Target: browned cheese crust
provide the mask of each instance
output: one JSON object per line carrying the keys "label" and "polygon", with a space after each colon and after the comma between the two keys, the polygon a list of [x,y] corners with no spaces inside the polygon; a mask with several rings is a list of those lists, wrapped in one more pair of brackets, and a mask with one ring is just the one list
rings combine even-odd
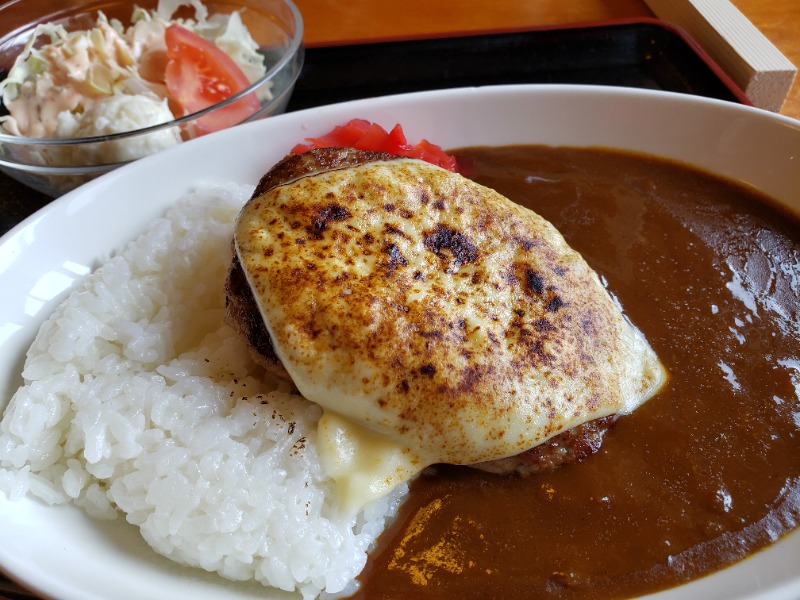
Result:
{"label": "browned cheese crust", "polygon": [[[234,250],[232,263],[225,283],[226,301],[226,321],[246,340],[256,361],[281,379],[292,380],[278,358],[261,314],[236,252]],[[377,160],[390,160],[395,157],[385,153],[362,151],[355,152],[350,149],[331,148],[324,151],[317,151],[296,155],[291,155],[278,163],[262,177],[252,195],[254,199],[277,186],[282,185],[302,177],[332,169],[346,168]]]}
{"label": "browned cheese crust", "polygon": [[[337,410],[348,394],[360,398],[367,408],[350,417],[389,436],[407,436],[412,446],[426,451],[444,443],[442,461],[457,464],[482,463],[519,454],[576,426],[618,412],[631,394],[642,394],[656,379],[655,370],[632,362],[647,362],[634,347],[628,325],[590,267],[567,245],[551,225],[533,213],[468,180],[433,171],[429,182],[419,179],[413,161],[402,161],[396,170],[403,193],[387,188],[381,175],[349,177],[336,183],[336,191],[309,175],[356,166],[370,170],[394,158],[380,153],[325,148],[285,159],[264,176],[238,223],[234,259],[227,285],[229,319],[273,371],[285,377],[291,372],[300,391],[329,410]],[[578,460],[597,448],[610,418],[561,437],[550,456],[536,454],[487,468],[494,471],[528,473],[566,461]]]}

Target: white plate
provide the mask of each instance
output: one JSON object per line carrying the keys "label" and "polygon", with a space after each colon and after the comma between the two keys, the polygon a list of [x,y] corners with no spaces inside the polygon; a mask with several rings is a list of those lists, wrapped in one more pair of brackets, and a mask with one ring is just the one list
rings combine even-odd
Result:
{"label": "white plate", "polygon": [[[626,148],[678,159],[742,181],[761,190],[800,213],[800,122],[743,106],[689,96],[619,88],[576,86],[512,86],[441,91],[360,101],[282,115],[195,140],[115,171],[53,202],[0,239],[0,358],[0,406],[4,406],[21,380],[19,375],[24,355],[39,326],[73,285],[105,256],[128,241],[182,193],[201,181],[230,181],[256,183],[262,173],[305,137],[322,133],[356,116],[390,127],[400,122],[411,140],[425,137],[445,147],[523,143]],[[161,598],[194,600],[278,597],[258,585],[235,584],[198,570],[179,567],[156,555],[122,519],[113,523],[93,521],[72,507],[48,507],[27,499],[11,503],[0,494],[0,566],[12,576],[42,594],[59,599],[122,599]],[[696,598],[800,598],[800,534],[796,533],[736,566],[677,589],[652,596],[661,600]]]}

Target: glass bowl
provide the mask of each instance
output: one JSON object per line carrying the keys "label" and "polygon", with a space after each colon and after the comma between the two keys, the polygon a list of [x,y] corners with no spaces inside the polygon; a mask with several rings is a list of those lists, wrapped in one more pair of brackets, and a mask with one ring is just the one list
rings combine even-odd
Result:
{"label": "glass bowl", "polygon": [[[253,93],[258,99],[258,108],[239,122],[248,122],[284,112],[303,64],[304,53],[302,45],[303,26],[301,14],[291,0],[209,0],[204,2],[209,15],[238,11],[264,58],[266,73],[247,88],[225,100],[200,111],[156,125],[119,133],[69,138],[42,138],[11,135],[0,130],[0,170],[26,185],[51,196],[59,196],[115,168],[164,148],[201,135],[196,125],[205,117],[213,118],[221,109]],[[100,10],[110,19],[118,19],[126,28],[130,23],[134,4],[126,0],[72,0],[57,4],[49,0],[11,0],[0,5],[0,80],[5,79],[10,68],[39,23],[59,23],[69,31],[92,28],[97,19]],[[194,17],[194,9],[184,5],[176,15],[182,17]],[[157,0],[142,0],[134,5],[155,10]],[[0,102],[0,115],[9,113]]]}

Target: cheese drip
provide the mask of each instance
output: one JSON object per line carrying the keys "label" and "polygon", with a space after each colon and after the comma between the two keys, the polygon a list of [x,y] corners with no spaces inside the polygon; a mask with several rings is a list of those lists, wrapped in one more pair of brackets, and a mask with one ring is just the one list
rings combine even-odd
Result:
{"label": "cheese drip", "polygon": [[317,445],[320,461],[327,475],[336,481],[339,495],[338,502],[339,508],[344,514],[353,515],[369,502],[385,496],[400,484],[413,478],[428,464],[409,448],[386,436],[377,433],[331,411],[325,411],[318,424]]}

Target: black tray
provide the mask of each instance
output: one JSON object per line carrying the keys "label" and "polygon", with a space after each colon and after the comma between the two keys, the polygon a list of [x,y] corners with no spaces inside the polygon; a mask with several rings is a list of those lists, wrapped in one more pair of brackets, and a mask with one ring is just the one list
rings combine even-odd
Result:
{"label": "black tray", "polygon": [[[551,83],[596,84],[656,89],[699,95],[748,104],[747,98],[705,54],[699,46],[680,31],[654,19],[631,21],[430,39],[421,39],[307,48],[305,62],[287,110],[295,110],[342,101],[398,93],[456,87],[519,83]],[[0,173],[0,235],[51,200]]]}
{"label": "black tray", "polygon": [[744,95],[693,40],[676,28],[653,19],[575,26],[431,39],[422,39],[306,48],[306,61],[289,105],[290,111],[336,102],[399,93],[469,86],[527,83],[559,83],[625,86],[685,93],[750,104]]}

